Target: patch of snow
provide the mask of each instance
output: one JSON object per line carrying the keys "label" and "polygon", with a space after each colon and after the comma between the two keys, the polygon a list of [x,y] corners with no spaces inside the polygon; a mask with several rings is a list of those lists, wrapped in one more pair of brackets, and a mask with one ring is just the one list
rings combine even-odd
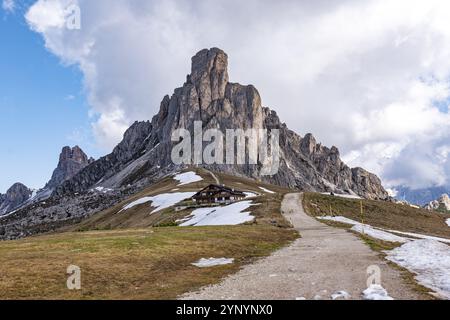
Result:
{"label": "patch of snow", "polygon": [[414,233],[409,232],[405,232],[394,230],[386,230],[386,231],[404,235],[411,237],[420,239],[433,240],[445,243],[449,243],[450,245],[450,239],[432,236]]}
{"label": "patch of snow", "polygon": [[362,224],[354,220],[341,216],[337,216],[333,217],[329,216],[325,216],[321,217],[318,217],[318,219],[322,220],[326,220],[343,223],[351,225],[357,225]]}
{"label": "patch of snow", "polygon": [[31,194],[29,199],[26,201],[31,201],[35,199],[37,195],[38,191],[37,189],[32,189],[32,194]]}
{"label": "patch of snow", "polygon": [[341,299],[347,300],[351,297],[349,293],[345,291],[341,290],[336,292],[331,295],[332,300],[336,300]]}
{"label": "patch of snow", "polygon": [[[158,144],[151,149],[148,153],[150,153],[154,151],[160,144],[159,142]],[[149,137],[151,135],[150,133]]]}
{"label": "patch of snow", "polygon": [[194,263],[191,264],[200,268],[210,267],[215,266],[222,265],[231,264],[234,262],[234,258],[208,258],[210,259],[201,258],[201,259]]}
{"label": "patch of snow", "polygon": [[8,217],[12,215],[18,211],[20,210],[18,209],[15,210],[10,212],[6,214],[1,215],[0,213],[0,219]]}
{"label": "patch of snow", "polygon": [[274,194],[276,192],[267,189],[263,187],[260,187],[258,188],[265,192],[270,194]]}
{"label": "patch of snow", "polygon": [[363,298],[366,300],[394,300],[393,298],[389,296],[387,292],[381,285],[377,284],[372,284],[367,289],[363,291]]}
{"label": "patch of snow", "polygon": [[298,301],[305,300],[307,299],[304,297],[297,297],[294,299]]}
{"label": "patch of snow", "polygon": [[364,234],[370,237],[384,241],[392,242],[405,243],[410,240],[410,239],[403,237],[398,236],[388,232],[378,229],[372,228],[372,227],[368,225],[358,224],[359,225],[355,225],[350,229],[356,232]]}
{"label": "patch of snow", "polygon": [[322,180],[325,185],[326,186],[332,190],[332,191],[337,189],[337,186],[329,181],[323,178],[322,179]]}
{"label": "patch of snow", "polygon": [[180,186],[196,182],[201,181],[204,179],[198,175],[194,172],[186,172],[184,173],[178,174],[174,176],[174,179],[179,181],[180,183],[177,185]]}
{"label": "patch of snow", "polygon": [[[369,232],[372,232],[372,235],[375,239],[377,234],[380,238],[378,239],[385,240],[381,237],[393,237],[391,238],[398,237],[392,233],[408,236],[406,237],[399,237],[395,239],[399,240],[393,242],[401,242],[401,243],[412,240],[410,237],[421,239],[435,240],[441,242],[446,243],[450,243],[450,239],[443,238],[414,233],[408,232],[404,232],[396,230],[386,229],[373,227],[369,225],[364,224],[364,225],[359,222],[340,216],[333,217],[329,216],[324,217],[318,217],[318,219],[325,220],[334,221],[343,223],[359,227],[352,228],[354,231],[361,232],[364,227],[365,234],[369,235]],[[388,239],[384,241],[389,241]]]}
{"label": "patch of snow", "polygon": [[103,187],[99,186],[100,187],[96,187],[93,189],[99,192],[106,193],[113,191],[113,189]]}
{"label": "patch of snow", "polygon": [[244,198],[248,199],[246,198],[253,198],[257,196],[259,196],[255,193],[249,192],[245,192],[243,193],[247,196]]}
{"label": "patch of snow", "polygon": [[387,188],[386,191],[387,191],[389,196],[393,198],[395,198],[398,194],[398,190],[397,190],[394,188]]}
{"label": "patch of snow", "polygon": [[446,224],[450,227],[450,218],[446,220]]}
{"label": "patch of snow", "polygon": [[403,267],[416,274],[416,280],[422,285],[431,289],[443,298],[450,299],[450,247],[447,245],[434,240],[424,239],[409,242],[391,251],[386,251],[387,255],[387,259]]}
{"label": "patch of snow", "polygon": [[249,214],[249,212],[244,212],[252,205],[250,201],[241,201],[225,206],[220,207],[204,208],[195,209],[187,219],[190,219],[179,225],[182,226],[197,226],[220,225],[236,225],[255,220],[254,217]]}
{"label": "patch of snow", "polygon": [[[334,193],[334,196],[343,198],[348,199],[362,199],[362,198],[356,195],[346,194],[340,194]],[[331,195],[331,193],[327,192],[321,194],[326,195],[332,196]]]}
{"label": "patch of snow", "polygon": [[182,192],[180,193],[169,193],[161,194],[154,196],[144,197],[130,203],[122,208],[119,212],[130,209],[134,207],[148,202],[152,202],[152,206],[156,209],[149,213],[155,213],[164,209],[168,208],[185,199],[193,196],[196,192]]}

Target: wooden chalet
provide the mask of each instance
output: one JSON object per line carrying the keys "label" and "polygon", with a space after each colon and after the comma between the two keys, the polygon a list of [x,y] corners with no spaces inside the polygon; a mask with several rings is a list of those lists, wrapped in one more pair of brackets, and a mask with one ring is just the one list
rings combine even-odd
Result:
{"label": "wooden chalet", "polygon": [[192,197],[193,201],[199,204],[229,203],[243,199],[247,196],[243,192],[219,185],[211,184],[198,192]]}

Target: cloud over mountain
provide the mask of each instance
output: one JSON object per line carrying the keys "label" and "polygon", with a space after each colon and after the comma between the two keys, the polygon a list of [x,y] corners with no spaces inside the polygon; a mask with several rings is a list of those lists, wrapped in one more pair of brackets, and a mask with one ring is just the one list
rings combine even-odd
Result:
{"label": "cloud over mountain", "polygon": [[[406,1],[376,0],[363,2],[354,0],[301,2],[295,1],[182,1],[68,0],[39,0],[27,11],[26,18],[30,27],[44,36],[46,47],[66,64],[77,64],[84,75],[86,92],[92,109],[92,128],[100,145],[109,149],[119,141],[125,129],[135,120],[149,119],[157,112],[161,98],[182,82],[178,74],[189,71],[188,59],[201,48],[219,46],[230,54],[230,77],[232,81],[254,84],[260,90],[264,104],[276,110],[288,125],[299,132],[312,132],[325,144],[339,146],[346,161],[353,166],[360,165],[381,175],[385,183],[418,187],[448,183],[450,141],[448,136],[450,121],[448,111],[450,63],[450,3],[446,1]],[[80,5],[82,22],[80,31],[65,28],[65,8],[74,3]]]}

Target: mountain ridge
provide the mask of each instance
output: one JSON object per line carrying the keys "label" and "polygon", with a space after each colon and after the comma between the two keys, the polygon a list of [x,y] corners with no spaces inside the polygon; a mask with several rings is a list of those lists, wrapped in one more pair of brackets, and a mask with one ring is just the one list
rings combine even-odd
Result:
{"label": "mountain ridge", "polygon": [[280,164],[278,172],[272,176],[261,175],[261,163],[238,165],[225,164],[197,165],[208,170],[249,178],[292,189],[307,191],[344,193],[361,196],[365,198],[387,200],[389,196],[377,176],[361,168],[350,168],[340,158],[339,150],[335,147],[328,148],[317,142],[311,133],[302,137],[288,128],[285,123],[281,122],[276,112],[263,105],[260,94],[253,85],[245,85],[229,82],[228,69],[228,55],[218,48],[200,50],[192,59],[191,71],[182,87],[176,88],[171,96],[167,95],[162,99],[159,112],[149,121],[137,121],[124,133],[123,140],[115,147],[111,153],[85,166],[71,178],[64,181],[53,190],[48,201],[33,204],[9,217],[0,233],[0,237],[7,238],[19,237],[54,229],[66,223],[73,223],[102,210],[124,199],[128,196],[166,176],[185,169],[188,165],[175,165],[170,156],[175,143],[171,139],[172,133],[178,129],[185,129],[193,134],[195,121],[203,121],[203,130],[212,129],[253,129],[279,130]]}
{"label": "mountain ridge", "polygon": [[[372,199],[387,199],[388,195],[382,186],[379,178],[361,168],[350,168],[344,164],[336,147],[328,148],[317,143],[311,133],[302,138],[278,119],[276,112],[262,105],[260,94],[254,86],[250,85],[245,86],[228,81],[228,56],[219,48],[203,49],[193,57],[191,74],[186,77],[186,81],[182,87],[175,89],[172,96],[166,95],[162,100],[158,114],[153,117],[152,121],[136,122],[126,132],[123,139],[110,155],[104,157],[99,161],[59,187],[55,194],[61,195],[83,191],[101,181],[104,186],[116,188],[124,185],[135,172],[140,171],[144,176],[152,175],[152,167],[169,168],[174,166],[169,156],[173,145],[169,138],[175,129],[183,128],[193,132],[194,121],[203,121],[203,130],[214,128],[224,129],[237,128],[276,129],[280,130],[281,164],[279,172],[272,177],[264,177],[260,175],[260,167],[249,165],[242,166],[234,165],[200,165],[213,170],[251,177],[282,186],[313,191],[327,191],[352,193]],[[147,157],[153,151],[153,157]]]}
{"label": "mountain ridge", "polygon": [[72,147],[66,146],[61,149],[58,165],[54,170],[52,176],[43,188],[37,190],[31,189],[20,183],[16,183],[8,189],[5,195],[0,194],[0,216],[8,214],[22,207],[37,201],[41,201],[46,199],[51,196],[52,192],[65,181],[71,178],[75,175],[82,169],[94,161],[93,157],[89,159],[82,149],[78,146]]}
{"label": "mountain ridge", "polygon": [[0,194],[0,216],[10,213],[17,209],[26,202],[30,200],[33,194],[33,190],[27,187],[23,184],[18,182],[14,184],[7,190],[5,194]]}

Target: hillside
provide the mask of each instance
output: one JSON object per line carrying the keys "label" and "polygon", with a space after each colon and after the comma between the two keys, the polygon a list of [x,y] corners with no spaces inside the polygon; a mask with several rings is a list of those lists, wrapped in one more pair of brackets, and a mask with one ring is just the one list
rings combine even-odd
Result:
{"label": "hillside", "polygon": [[[292,210],[281,206],[290,190],[244,178],[215,173],[199,168],[190,168],[185,171],[167,177],[112,207],[91,216],[75,225],[59,229],[57,233],[30,237],[19,240],[0,242],[0,262],[4,271],[0,276],[0,298],[43,299],[173,299],[183,294],[195,293],[202,288],[217,284],[218,289],[238,286],[242,297],[265,296],[264,285],[272,288],[282,285],[284,278],[290,285],[283,284],[285,290],[273,291],[271,297],[289,297],[302,288],[309,291],[306,297],[311,299],[325,287],[332,291],[347,289],[355,299],[361,298],[361,288],[365,283],[365,261],[382,266],[388,292],[395,297],[418,297],[429,300],[428,290],[416,282],[413,273],[382,261],[385,255],[379,256],[369,250],[391,250],[402,244],[379,241],[362,235],[369,248],[354,237],[332,229],[326,229],[318,222],[313,231],[305,217],[295,223],[301,227],[293,229],[282,212],[291,220]],[[314,193],[304,193],[303,205],[309,214],[320,218],[326,215],[342,216],[359,222],[361,200],[364,208],[364,223],[376,227],[437,236],[450,239],[450,233],[443,214],[388,202],[345,198]],[[252,202],[246,210],[255,219],[240,225],[203,226],[179,227],[196,209],[176,210],[176,203],[158,202],[159,197],[179,193],[193,193],[208,183],[223,183],[248,193],[249,197],[237,203]],[[63,286],[67,278],[64,269],[73,264],[81,267],[82,273],[82,291],[70,291]],[[206,268],[192,265],[210,257],[234,259],[232,263]],[[341,277],[330,280],[325,270],[329,264],[320,259],[342,262]],[[248,292],[246,282],[254,278],[257,291]],[[252,270],[252,275],[237,282],[231,279],[242,277],[243,270]],[[296,274],[306,283],[288,280]],[[358,272],[345,273],[347,269],[355,268],[355,264],[359,264]],[[289,205],[301,207],[301,202],[292,200]],[[303,230],[305,239],[299,237],[298,230]],[[310,277],[317,277],[317,283],[311,284]],[[310,241],[318,251],[311,251]],[[349,255],[355,255],[355,261],[348,259]],[[330,222],[334,227],[345,225]],[[353,246],[342,250],[344,244]],[[298,264],[305,256],[310,258]],[[322,261],[315,265],[314,258]],[[254,271],[265,267],[264,272]],[[341,282],[346,279],[349,286]]]}
{"label": "hillside", "polygon": [[[169,176],[118,204],[99,213],[92,215],[73,226],[60,228],[53,234],[30,237],[20,240],[0,242],[0,264],[3,270],[0,276],[0,298],[15,299],[173,299],[186,292],[219,282],[222,278],[239,270],[242,266],[253,262],[288,244],[299,236],[281,214],[281,201],[288,190],[276,186],[265,184],[246,178],[238,178],[223,174],[216,174],[202,169],[193,168]],[[143,202],[139,200],[183,193],[179,200],[209,184],[218,182],[225,184],[248,193],[248,198],[238,203],[251,203],[247,210],[253,220],[240,225],[202,226],[186,227],[176,226],[176,221],[187,217],[192,213],[192,209],[176,211],[173,203],[160,203],[167,208],[156,212],[156,205],[153,201]],[[67,277],[65,271],[68,265],[78,265],[82,271],[82,291],[70,291],[63,285]],[[201,268],[192,264],[209,257],[234,259],[233,263],[211,268]]]}
{"label": "hillside", "polygon": [[[255,217],[254,224],[268,224],[286,227],[286,223],[280,213],[280,204],[284,194],[290,190],[276,186],[257,182],[251,179],[234,177],[226,174],[214,173],[201,169],[195,168],[173,175],[169,175],[158,182],[112,207],[88,217],[76,225],[68,227],[64,230],[103,230],[129,228],[138,228],[156,226],[163,226],[180,224],[178,221],[190,215],[194,209],[187,208],[180,211],[174,210],[174,205],[159,211],[149,202],[143,203],[124,210],[127,206],[141,199],[151,198],[156,199],[163,198],[167,200],[172,196],[178,196],[174,203],[187,198],[208,185],[218,182],[232,188],[249,193],[248,199],[255,205],[249,206],[248,210]],[[195,173],[202,180],[191,183],[181,184],[175,177],[188,173]]]}
{"label": "hillside", "polygon": [[[163,97],[158,114],[150,121],[135,122],[125,133],[122,140],[111,153],[93,162],[83,157],[83,165],[75,175],[64,181],[58,171],[55,177],[51,197],[23,208],[4,219],[0,218],[0,239],[13,239],[52,230],[77,222],[90,215],[105,210],[146,189],[167,176],[186,169],[191,164],[213,171],[239,177],[244,177],[295,190],[322,192],[331,192],[360,196],[371,199],[387,199],[388,195],[377,176],[361,168],[351,168],[342,161],[338,148],[325,146],[318,142],[312,134],[307,134],[303,137],[289,129],[270,108],[263,106],[261,95],[254,86],[237,84],[229,81],[227,54],[218,48],[200,50],[192,59],[191,72],[182,86],[175,89],[172,95]],[[172,151],[179,141],[172,141],[172,136],[181,129],[189,132],[185,139],[197,137],[195,133],[196,123],[201,123],[201,130],[216,129],[224,133],[228,130],[249,129],[262,130],[267,133],[267,158],[260,153],[250,161],[250,152],[244,136],[243,151],[232,138],[232,154],[225,154],[232,164],[220,159],[211,163],[198,160],[195,151],[180,164],[176,164],[172,158]],[[199,142],[201,149],[206,148],[207,139]],[[260,136],[256,144],[260,147],[265,146]],[[244,158],[242,165],[238,158]]]}
{"label": "hillside", "polygon": [[[418,209],[411,206],[382,201],[362,200],[364,213],[363,218],[365,223],[372,226],[387,229],[393,229],[405,232],[433,235],[450,239],[450,229],[446,223],[447,216],[438,212],[434,212],[424,209]],[[305,193],[304,198],[304,204],[306,211],[312,215],[317,216],[329,215],[342,216],[357,221],[361,221],[361,200],[344,199],[340,197],[325,195],[314,193]]]}
{"label": "hillside", "polygon": [[354,200],[320,194],[305,194],[303,204],[307,212],[321,222],[335,227],[342,228],[357,236],[394,268],[401,271],[404,283],[408,283],[415,286],[415,291],[440,299],[450,299],[450,230],[446,214],[415,208],[408,205],[374,201]]}
{"label": "hillside", "polygon": [[[264,256],[297,238],[296,232],[266,225],[245,225],[243,226],[189,227],[183,228],[177,227],[125,230],[81,232],[34,237],[16,241],[0,242],[0,264],[2,268],[0,275],[0,299],[174,299],[180,294],[219,281],[223,277],[238,270],[242,265],[253,262],[257,258]],[[66,270],[69,265],[80,266],[82,274],[82,289],[78,291],[67,290],[65,284],[67,279]],[[201,268],[191,265],[200,258],[220,257],[235,258],[235,263],[213,268]]]}

